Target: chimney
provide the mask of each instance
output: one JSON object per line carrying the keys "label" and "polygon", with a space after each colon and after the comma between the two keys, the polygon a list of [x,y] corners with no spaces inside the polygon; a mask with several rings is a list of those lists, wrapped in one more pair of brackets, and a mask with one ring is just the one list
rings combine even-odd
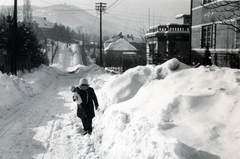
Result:
{"label": "chimney", "polygon": [[123,38],[122,32],[120,32],[119,35],[120,38]]}

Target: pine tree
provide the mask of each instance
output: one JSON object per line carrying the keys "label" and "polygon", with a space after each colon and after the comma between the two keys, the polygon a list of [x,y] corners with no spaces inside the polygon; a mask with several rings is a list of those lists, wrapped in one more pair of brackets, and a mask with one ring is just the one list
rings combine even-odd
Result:
{"label": "pine tree", "polygon": [[[22,70],[24,71],[26,69],[30,70],[35,67],[37,67],[42,64],[44,64],[48,65],[48,62],[46,54],[45,54],[41,51],[41,47],[31,26],[27,24],[23,23],[18,23],[18,51],[17,58],[15,54],[15,56],[18,60],[17,66],[17,70]],[[1,14],[0,17],[0,70],[4,73],[14,73],[10,71],[12,71],[11,64],[13,57],[13,48],[16,46],[13,46],[13,19],[12,15],[8,14],[8,15]]]}

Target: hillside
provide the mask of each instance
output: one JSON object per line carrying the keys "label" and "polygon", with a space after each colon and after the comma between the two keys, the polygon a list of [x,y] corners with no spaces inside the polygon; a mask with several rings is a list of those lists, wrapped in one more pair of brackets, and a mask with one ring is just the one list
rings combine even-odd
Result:
{"label": "hillside", "polygon": [[[83,29],[87,29],[87,31],[92,33],[99,34],[99,24],[100,26],[99,14],[97,17],[80,8],[71,5],[57,4],[59,5],[55,5],[44,7],[39,7],[33,6],[33,16],[46,17],[48,21],[55,22],[59,24],[64,24],[62,25],[68,26],[75,30],[78,30],[75,28],[79,27],[82,27]],[[103,34],[111,35],[115,32],[117,33],[122,31],[113,29],[116,28],[115,24],[105,20],[103,20]],[[94,8],[90,11],[95,14],[95,8],[93,7]]]}
{"label": "hillside", "polygon": [[92,15],[81,9],[74,6],[66,5],[52,5],[54,6],[42,7],[33,7],[33,16],[46,17],[48,21],[54,22],[68,26],[76,28],[81,26],[85,28],[92,28],[94,23],[95,17]]}
{"label": "hillside", "polygon": [[[44,7],[32,6],[33,14],[33,16],[41,17],[45,17],[48,21],[68,26],[76,31],[77,31],[77,27],[81,27],[82,29],[86,30],[91,33],[99,34],[99,30],[100,23],[99,14],[97,15],[94,7],[94,5],[92,10],[90,11],[93,13],[98,16],[96,16],[95,16],[80,8],[76,7],[72,5],[57,4],[57,5],[48,6]],[[111,36],[115,33],[117,34],[123,30],[118,28],[119,25],[103,19],[103,35],[106,35]],[[5,10],[9,10],[5,8],[11,7],[10,8],[11,11],[14,7],[12,6],[1,6],[0,4],[0,11]],[[20,20],[22,16],[22,6],[18,6],[18,14]]]}

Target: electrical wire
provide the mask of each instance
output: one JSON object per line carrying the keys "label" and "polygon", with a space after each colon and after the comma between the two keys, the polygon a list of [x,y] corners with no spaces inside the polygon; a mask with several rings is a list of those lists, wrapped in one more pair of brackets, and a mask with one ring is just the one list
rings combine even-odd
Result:
{"label": "electrical wire", "polygon": [[7,0],[5,0],[3,3],[4,6]]}
{"label": "electrical wire", "polygon": [[[116,10],[113,12],[111,11],[108,13],[112,12],[113,14],[117,14],[121,15],[119,14],[124,15],[132,15],[130,16],[134,15],[133,16],[142,18],[144,15],[144,17],[148,17],[150,15],[145,14],[133,13],[121,11],[116,11]],[[167,16],[154,16],[157,17],[162,18]]]}
{"label": "electrical wire", "polygon": [[118,0],[115,1],[115,2],[108,7],[107,6],[107,10],[113,6],[117,1],[118,3]]}
{"label": "electrical wire", "polygon": [[[122,11],[112,10],[115,7],[119,5],[125,1],[125,0],[120,1],[120,2],[117,0],[109,6],[108,9],[110,8],[110,11],[106,13],[111,17],[108,18],[113,18],[118,20],[127,22],[129,24],[129,22],[137,22],[146,24],[149,22],[143,22],[143,19],[149,18],[147,17],[149,16],[145,14],[131,13]],[[88,12],[95,11],[95,9],[67,9],[65,10],[55,9],[56,13],[54,15],[70,14],[73,12],[77,12],[84,11]],[[112,21],[110,22],[106,22],[106,20],[103,24],[103,26],[106,26],[112,28],[113,26],[109,24],[111,23],[115,25],[114,28],[122,29],[122,27],[117,23]],[[94,19],[95,20],[89,18],[85,16],[80,16],[83,18],[87,19],[92,22],[93,22],[92,29],[90,30],[98,30],[96,29],[95,28],[96,20],[98,16],[96,15]],[[170,19],[170,17],[162,16],[154,16],[163,19]],[[136,31],[132,25],[130,25],[133,28],[129,28],[129,30]],[[43,0],[40,1],[50,4],[54,4],[52,3],[50,3]],[[79,4],[81,3],[75,2],[75,4]],[[122,16],[124,16],[124,18],[118,18]],[[146,18],[143,18],[144,16]],[[77,16],[79,15],[74,15]],[[70,1],[72,0],[68,0]],[[117,3],[118,2],[120,3]],[[59,12],[60,11],[62,12]],[[62,13],[63,12],[65,13]]]}
{"label": "electrical wire", "polygon": [[93,30],[94,29],[97,17],[98,13],[95,17],[94,23],[92,29]]}
{"label": "electrical wire", "polygon": [[123,0],[121,1],[116,5],[114,7],[118,6],[120,4],[124,1],[126,0]]}
{"label": "electrical wire", "polygon": [[53,5],[55,3],[50,3],[44,0],[39,0],[45,3]]}
{"label": "electrical wire", "polygon": [[[130,21],[136,21],[136,19],[147,19],[148,17],[143,18],[143,16],[131,16],[133,15],[129,16],[130,15],[120,14],[116,13],[112,14],[108,12],[108,15],[118,15],[122,17],[124,16],[124,19],[128,19]],[[162,16],[157,17],[160,19],[175,19],[175,17],[170,17]]]}

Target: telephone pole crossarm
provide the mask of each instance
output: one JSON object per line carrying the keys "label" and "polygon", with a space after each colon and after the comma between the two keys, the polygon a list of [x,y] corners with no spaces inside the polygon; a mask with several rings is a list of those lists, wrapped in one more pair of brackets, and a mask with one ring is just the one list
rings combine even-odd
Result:
{"label": "telephone pole crossarm", "polygon": [[99,11],[100,12],[105,12],[107,3],[103,3],[102,2],[98,3],[94,3],[97,4],[95,6],[95,10]]}

